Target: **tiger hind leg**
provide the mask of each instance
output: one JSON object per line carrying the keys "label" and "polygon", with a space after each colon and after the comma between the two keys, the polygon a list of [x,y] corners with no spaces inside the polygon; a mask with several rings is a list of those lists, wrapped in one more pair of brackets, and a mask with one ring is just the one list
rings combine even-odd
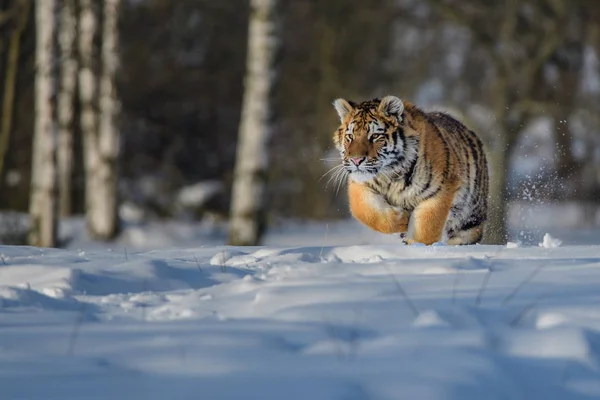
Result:
{"label": "tiger hind leg", "polygon": [[447,245],[465,245],[476,244],[480,242],[482,238],[484,230],[484,223],[477,226],[469,229],[456,232],[447,241]]}

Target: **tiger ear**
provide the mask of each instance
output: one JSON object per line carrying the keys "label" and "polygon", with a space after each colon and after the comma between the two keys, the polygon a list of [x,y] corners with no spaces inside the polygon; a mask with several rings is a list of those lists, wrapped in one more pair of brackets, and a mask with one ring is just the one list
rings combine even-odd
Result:
{"label": "tiger ear", "polygon": [[348,114],[353,110],[353,106],[352,103],[345,100],[341,98],[337,98],[333,103],[333,105],[339,116],[341,122],[343,122]]}
{"label": "tiger ear", "polygon": [[378,110],[388,116],[395,116],[400,122],[402,119],[402,114],[404,110],[404,104],[401,99],[395,96],[385,96],[381,101]]}

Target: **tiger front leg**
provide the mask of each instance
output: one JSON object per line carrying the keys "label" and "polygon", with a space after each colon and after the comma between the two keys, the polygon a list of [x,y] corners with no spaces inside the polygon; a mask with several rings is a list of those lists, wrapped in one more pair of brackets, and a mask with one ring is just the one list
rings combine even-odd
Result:
{"label": "tiger front leg", "polygon": [[350,181],[349,186],[349,199],[351,214],[358,220],[372,229],[379,232],[387,234],[400,233],[406,233],[408,228],[409,216],[408,212],[392,206],[380,195],[374,192],[368,187],[362,184]]}
{"label": "tiger front leg", "polygon": [[442,239],[443,234],[453,200],[454,194],[442,191],[439,195],[424,201],[416,207],[412,214],[410,224],[407,242],[409,244],[420,243],[428,245],[438,242]]}

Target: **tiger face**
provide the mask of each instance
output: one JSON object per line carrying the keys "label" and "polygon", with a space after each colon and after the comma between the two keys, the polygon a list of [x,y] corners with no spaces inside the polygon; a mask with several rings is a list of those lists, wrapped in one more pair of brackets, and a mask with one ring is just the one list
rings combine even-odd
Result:
{"label": "tiger face", "polygon": [[334,142],[341,155],[343,166],[349,174],[351,179],[358,182],[364,182],[374,178],[378,174],[393,170],[402,160],[406,151],[404,130],[402,126],[404,107],[403,101],[394,96],[388,96],[380,100],[372,100],[357,104],[341,99],[335,100],[333,104],[340,118],[341,124],[334,136]]}

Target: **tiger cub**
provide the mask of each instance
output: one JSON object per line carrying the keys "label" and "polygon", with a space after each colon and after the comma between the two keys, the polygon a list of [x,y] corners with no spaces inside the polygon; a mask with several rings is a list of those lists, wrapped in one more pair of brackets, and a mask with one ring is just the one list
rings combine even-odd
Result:
{"label": "tiger cub", "polygon": [[333,104],[342,122],[334,135],[333,140],[342,157],[343,167],[348,173],[348,190],[350,209],[353,216],[372,229],[386,234],[399,233],[406,243],[421,243],[429,245],[438,242],[454,245],[476,244],[482,239],[487,214],[489,177],[486,158],[481,141],[475,134],[454,118],[441,112],[426,112],[394,96],[388,96],[381,99],[370,100],[358,104],[342,99],[335,100]]}

